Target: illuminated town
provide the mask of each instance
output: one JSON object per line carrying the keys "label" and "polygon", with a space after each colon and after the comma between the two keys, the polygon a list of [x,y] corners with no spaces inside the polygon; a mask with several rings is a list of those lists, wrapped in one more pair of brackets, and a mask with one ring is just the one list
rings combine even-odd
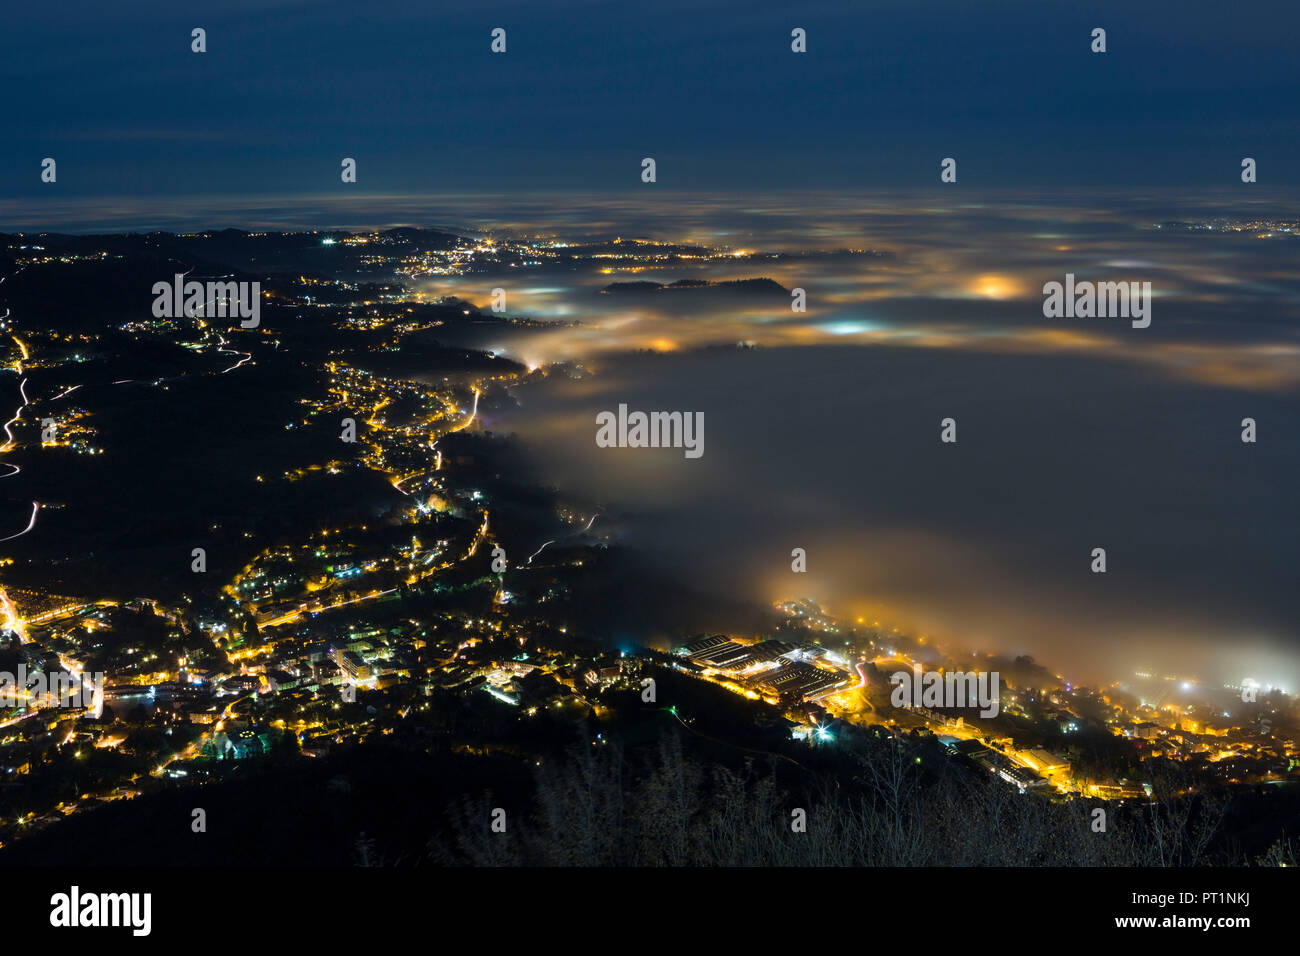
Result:
{"label": "illuminated town", "polygon": [[[518,362],[502,351],[443,344],[443,336],[477,328],[489,337],[570,326],[428,293],[419,280],[572,263],[599,276],[739,264],[752,276],[727,282],[726,295],[790,295],[758,274],[784,255],[652,242],[569,243],[556,239],[471,239],[407,229],[366,233],[204,233],[123,237],[5,236],[4,394],[15,397],[0,455],[15,522],[0,569],[4,670],[65,676],[64,696],[20,694],[0,720],[0,839],[7,850],[111,804],[213,785],[286,762],[343,760],[367,748],[399,745],[406,759],[439,752],[484,762],[498,756],[539,766],[574,738],[601,749],[650,716],[657,730],[744,753],[832,767],[862,746],[890,746],[927,774],[966,773],[1031,801],[1136,807],[1208,793],[1300,784],[1295,697],[1267,683],[1212,684],[1176,675],[1128,672],[1101,684],[1074,684],[1044,660],[963,652],[959,634],[943,642],[822,606],[796,591],[769,608],[766,631],[686,632],[656,646],[616,640],[595,618],[604,570],[620,559],[618,518],[554,488],[533,488],[512,472],[510,442],[489,424],[514,402],[512,390],[555,376],[583,378],[582,364]],[[38,323],[31,303],[51,284],[96,295],[96,268],[145,282],[152,262],[220,262],[225,278],[270,257],[282,266],[262,283],[264,322],[254,330],[209,317],[141,318],[147,308],[126,304],[110,329],[95,331],[77,320]],[[891,675],[917,669],[999,673],[1001,707],[993,717],[963,707],[891,706]],[[192,465],[150,492],[147,474],[178,447]],[[196,435],[192,421],[217,416],[230,428]],[[673,286],[651,282],[632,291],[650,295]],[[686,285],[697,292],[724,289],[699,279]]]}

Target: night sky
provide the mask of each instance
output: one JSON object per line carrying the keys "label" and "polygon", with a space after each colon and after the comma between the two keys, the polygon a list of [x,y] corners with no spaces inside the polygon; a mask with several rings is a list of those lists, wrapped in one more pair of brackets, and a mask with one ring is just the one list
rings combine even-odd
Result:
{"label": "night sky", "polygon": [[[166,3],[9,5],[0,34],[0,69],[7,92],[0,166],[0,197],[243,196],[352,191],[378,194],[640,189],[641,157],[656,157],[659,189],[937,188],[939,159],[957,157],[960,185],[977,187],[1233,186],[1243,155],[1259,160],[1259,190],[1300,183],[1300,6],[1284,2],[1226,4],[1212,0],[1064,4],[1039,0],[765,3],[379,3],[241,0],[207,6]],[[360,162],[356,186],[340,183],[339,162],[346,155]],[[1090,53],[1090,32],[1097,25],[1108,30],[1108,53]],[[38,181],[45,155],[60,163],[55,187]],[[808,54],[790,52],[790,30],[808,30]],[[490,30],[508,30],[507,54],[490,53]],[[208,53],[190,52],[190,29],[206,28]]]}

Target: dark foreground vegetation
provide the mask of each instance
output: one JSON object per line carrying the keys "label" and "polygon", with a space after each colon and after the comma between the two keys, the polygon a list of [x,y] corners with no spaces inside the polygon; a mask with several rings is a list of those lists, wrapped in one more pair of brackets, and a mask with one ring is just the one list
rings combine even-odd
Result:
{"label": "dark foreground vegetation", "polygon": [[[1180,781],[1157,781],[1153,803],[1106,806],[1106,831],[1094,830],[1093,806],[1084,801],[1054,801],[954,765],[919,762],[916,742],[883,736],[861,738],[834,755],[835,773],[811,770],[787,757],[739,754],[720,760],[708,743],[667,725],[655,739],[626,745],[593,735],[565,749],[507,753],[413,746],[414,741],[370,744],[315,760],[287,753],[244,762],[217,783],[177,788],[105,806],[5,846],[0,865],[67,865],[71,846],[80,865],[428,866],[1254,866],[1296,865],[1297,796],[1253,791],[1173,797]],[[207,832],[191,832],[194,807],[206,810]],[[496,809],[504,810],[505,832],[492,829]],[[794,832],[799,810],[807,825]]]}

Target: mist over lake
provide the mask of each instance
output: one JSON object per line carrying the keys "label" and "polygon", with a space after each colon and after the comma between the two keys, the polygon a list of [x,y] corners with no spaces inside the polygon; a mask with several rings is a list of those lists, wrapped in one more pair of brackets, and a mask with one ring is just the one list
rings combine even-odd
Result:
{"label": "mist over lake", "polygon": [[[615,277],[576,277],[547,293],[572,308],[577,324],[492,339],[498,348],[535,364],[579,360],[590,373],[576,380],[560,374],[514,390],[519,408],[485,416],[489,428],[520,433],[549,480],[623,515],[624,541],[694,588],[766,605],[787,597],[810,596],[836,610],[975,649],[1032,653],[1068,677],[1116,679],[1144,669],[1234,683],[1247,674],[1293,687],[1300,675],[1297,434],[1295,241],[1132,227],[1124,213],[1082,213],[1043,210],[1031,236],[1007,227],[1007,213],[961,212],[941,240],[920,238],[931,217],[918,214],[913,234],[878,258],[742,263],[726,275],[762,275],[809,288],[809,314],[792,314],[785,298],[764,303],[707,289],[619,296],[600,291]],[[1069,271],[1103,279],[1153,278],[1153,324],[1138,330],[1121,318],[1045,319],[1040,285]],[[597,448],[596,416],[622,404],[645,411],[704,412],[704,455],[691,461],[678,449]],[[980,225],[1007,240],[954,251],[953,233]],[[789,570],[794,547],[808,549],[807,574]],[[957,422],[957,443],[940,443],[940,421]],[[1242,419],[1258,422],[1259,441],[1242,443]],[[1091,573],[1091,551],[1106,549],[1107,572]],[[686,270],[667,268],[649,277],[666,285]]]}
{"label": "mist over lake", "polygon": [[[521,409],[491,424],[523,434],[549,478],[618,510],[629,510],[627,540],[695,584],[760,601],[805,596],[981,649],[1026,651],[1087,677],[1118,668],[1159,667],[1231,678],[1235,669],[1287,668],[1297,648],[1296,450],[1293,442],[1240,443],[1239,419],[1250,410],[1266,421],[1295,420],[1296,396],[1250,396],[1138,376],[1122,365],[1061,358],[988,356],[864,347],[818,347],[631,359],[584,383],[555,378],[521,391]],[[632,408],[704,411],[705,454],[691,461],[675,449],[597,449],[595,415],[621,402]],[[958,443],[939,442],[939,421],[950,416],[957,420]],[[789,571],[793,547],[808,549],[807,575]],[[1090,573],[1092,548],[1107,548],[1108,573]]]}

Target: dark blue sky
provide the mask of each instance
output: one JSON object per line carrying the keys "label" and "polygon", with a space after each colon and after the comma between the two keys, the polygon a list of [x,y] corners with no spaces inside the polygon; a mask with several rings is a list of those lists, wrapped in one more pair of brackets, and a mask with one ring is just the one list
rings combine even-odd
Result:
{"label": "dark blue sky", "polygon": [[[645,4],[594,2],[411,3],[251,0],[206,5],[148,1],[125,4],[10,5],[0,35],[0,73],[7,93],[0,163],[0,197],[227,196],[353,191],[378,193],[523,192],[581,189],[638,190],[641,157],[657,158],[660,188],[768,190],[813,187],[897,188],[937,184],[940,158],[957,157],[960,186],[1233,186],[1242,155],[1258,159],[1261,188],[1300,185],[1300,4],[1185,0],[1066,3],[1049,0],[861,0],[788,4],[670,0]],[[347,188],[338,179],[343,156],[358,158],[359,183]],[[60,163],[56,187],[39,183],[39,162],[48,155]],[[489,30],[508,29],[508,53],[489,53]],[[207,28],[209,53],[191,54],[189,30]],[[1109,53],[1090,54],[1090,30],[1107,28]],[[790,29],[807,28],[809,53],[790,53]]]}

